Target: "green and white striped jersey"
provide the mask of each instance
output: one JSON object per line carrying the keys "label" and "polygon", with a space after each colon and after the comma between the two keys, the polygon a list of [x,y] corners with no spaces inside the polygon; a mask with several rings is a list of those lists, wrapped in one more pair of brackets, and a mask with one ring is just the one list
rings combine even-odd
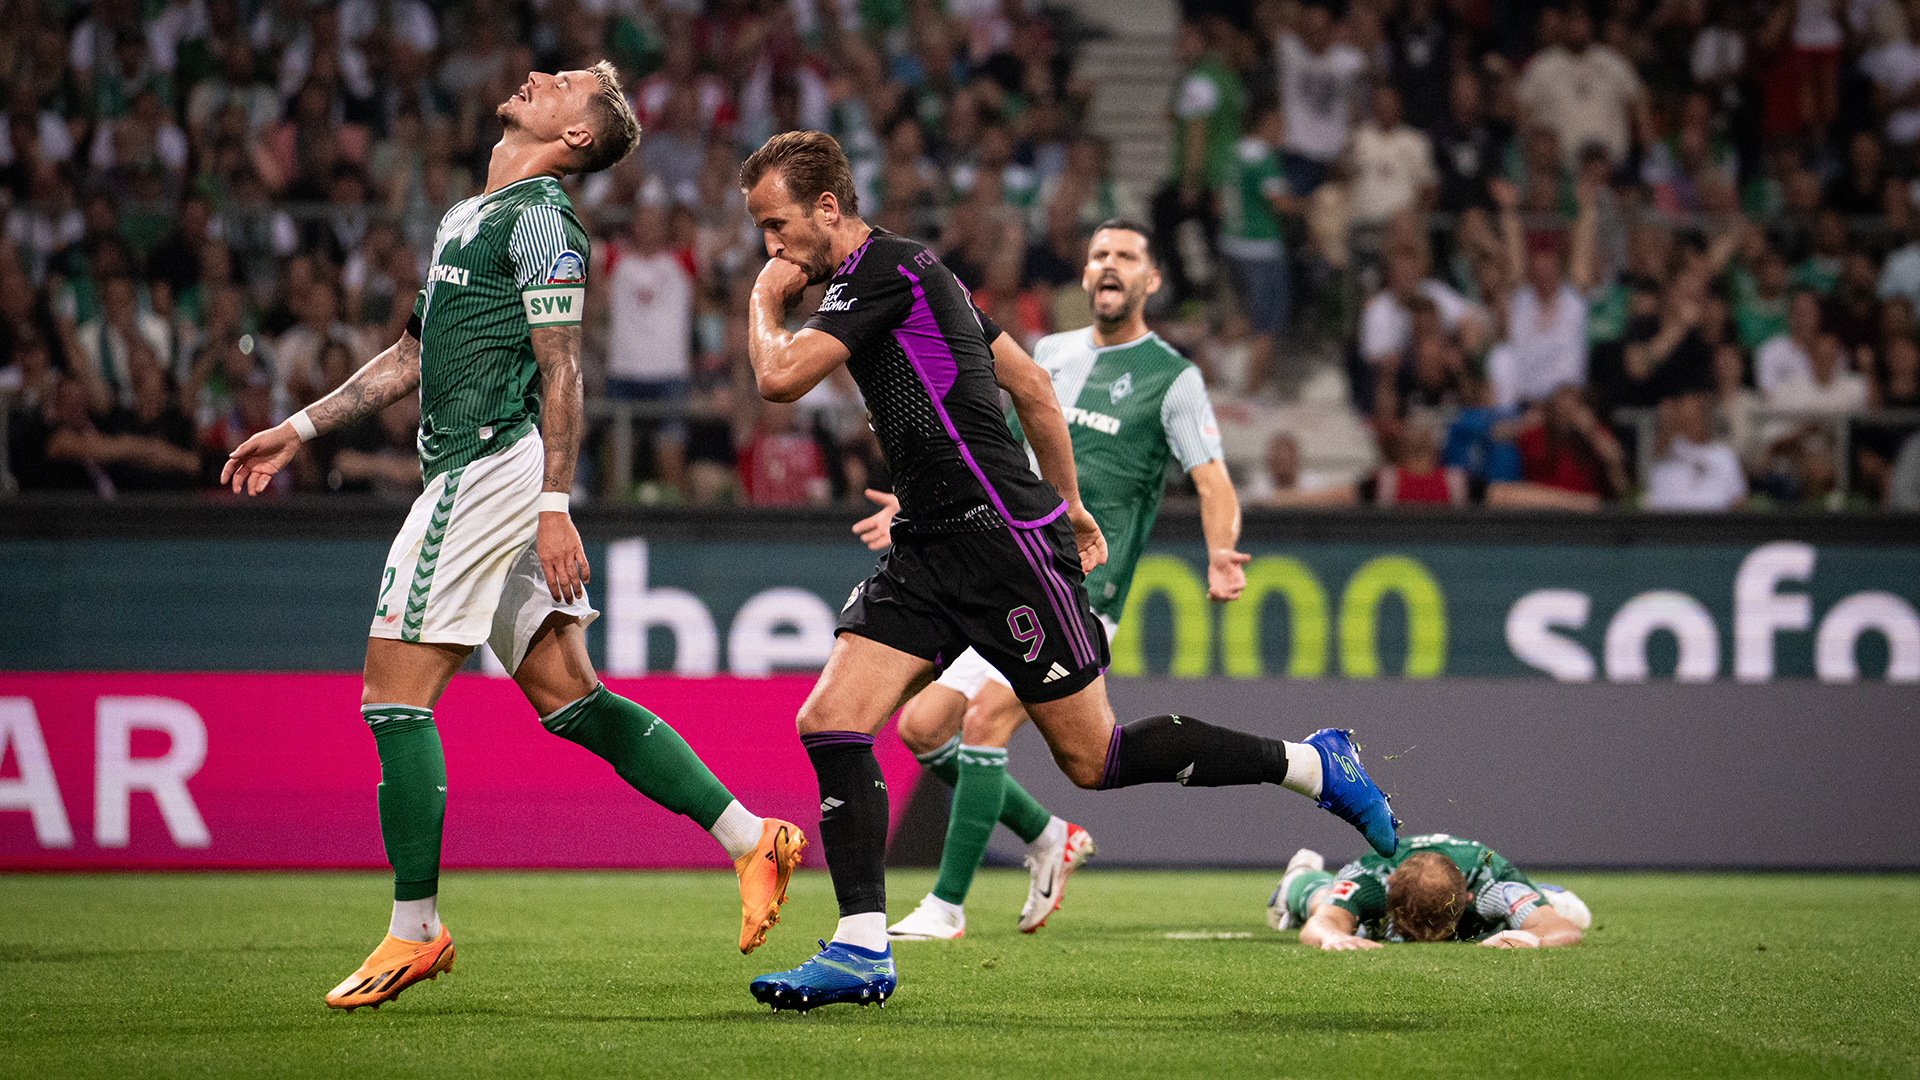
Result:
{"label": "green and white striped jersey", "polygon": [[1333,882],[1308,900],[1308,908],[1325,902],[1354,914],[1360,923],[1360,935],[1377,940],[1394,940],[1387,923],[1387,879],[1400,864],[1419,852],[1439,852],[1452,860],[1465,876],[1473,908],[1462,917],[1456,933],[1461,940],[1478,941],[1506,929],[1517,929],[1546,902],[1529,878],[1509,861],[1483,844],[1442,833],[1401,838],[1397,854],[1387,859],[1371,852],[1341,868]]}
{"label": "green and white striped jersey", "polygon": [[533,177],[458,203],[445,214],[436,235],[432,264],[413,310],[421,322],[421,423],[418,442],[423,472],[427,480],[508,447],[533,426],[540,407],[539,377],[529,331],[532,326],[580,324],[584,310],[589,248],[587,236],[558,182],[550,177]]}
{"label": "green and white striped jersey", "polygon": [[[1223,455],[1217,423],[1199,370],[1153,332],[1126,344],[1095,347],[1090,328],[1046,336],[1035,346],[1034,359],[1048,374],[1069,426],[1081,499],[1108,540],[1109,560],[1085,578],[1092,610],[1119,620],[1135,569],[1162,502],[1167,464],[1171,458],[1187,471]],[[1007,419],[1016,437],[1021,436],[1017,415],[1010,412]]]}

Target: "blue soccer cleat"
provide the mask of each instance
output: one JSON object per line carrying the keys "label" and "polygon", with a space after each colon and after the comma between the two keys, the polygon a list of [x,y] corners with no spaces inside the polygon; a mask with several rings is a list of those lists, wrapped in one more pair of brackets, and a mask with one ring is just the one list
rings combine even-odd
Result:
{"label": "blue soccer cleat", "polygon": [[893,960],[890,950],[875,952],[846,943],[821,941],[822,950],[797,968],[760,976],[749,985],[755,1000],[768,1004],[775,1010],[794,1009],[804,1013],[812,1008],[833,1003],[883,1004],[897,986]]}
{"label": "blue soccer cleat", "polygon": [[1391,857],[1397,850],[1396,829],[1400,822],[1392,815],[1389,800],[1367,775],[1347,730],[1326,727],[1310,735],[1303,741],[1319,750],[1322,767],[1322,791],[1318,806],[1330,811],[1359,830],[1377,853],[1384,857]]}

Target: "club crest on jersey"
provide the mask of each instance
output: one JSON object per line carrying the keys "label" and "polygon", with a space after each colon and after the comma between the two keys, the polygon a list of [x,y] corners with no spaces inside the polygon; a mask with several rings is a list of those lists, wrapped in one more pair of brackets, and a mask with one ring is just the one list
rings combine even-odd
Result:
{"label": "club crest on jersey", "polygon": [[1122,375],[1111,384],[1109,390],[1111,404],[1116,404],[1130,394],[1133,388],[1130,371]]}
{"label": "club crest on jersey", "polygon": [[571,250],[563,250],[552,260],[545,276],[545,284],[575,284],[584,282],[587,276],[585,262],[581,255]]}
{"label": "club crest on jersey", "polygon": [[857,301],[857,297],[841,299],[841,293],[846,283],[835,283],[827,290],[818,308],[818,312],[837,312],[849,310]]}

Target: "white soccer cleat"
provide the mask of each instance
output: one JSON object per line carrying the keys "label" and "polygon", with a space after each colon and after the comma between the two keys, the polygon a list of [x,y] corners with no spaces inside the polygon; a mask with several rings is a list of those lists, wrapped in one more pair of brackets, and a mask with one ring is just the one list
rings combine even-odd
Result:
{"label": "white soccer cleat", "polygon": [[1097,853],[1097,848],[1088,831],[1071,823],[1061,822],[1065,826],[1058,845],[1050,844],[1024,858],[1030,873],[1029,895],[1020,915],[1018,925],[1020,932],[1031,934],[1044,926],[1051,913],[1060,907],[1066,883],[1071,874]]}
{"label": "white soccer cleat", "polygon": [[1296,925],[1286,902],[1286,895],[1292,880],[1300,874],[1306,872],[1324,872],[1325,860],[1321,854],[1310,849],[1301,848],[1292,856],[1274,892],[1270,897],[1267,909],[1267,923],[1275,930],[1295,929]]}
{"label": "white soccer cleat", "polygon": [[1588,907],[1577,895],[1561,886],[1540,883],[1539,887],[1554,910],[1563,917],[1584,931],[1592,926],[1592,916]]}
{"label": "white soccer cleat", "polygon": [[940,904],[929,894],[914,911],[887,929],[887,937],[893,941],[957,940],[965,935],[964,912],[956,915]]}

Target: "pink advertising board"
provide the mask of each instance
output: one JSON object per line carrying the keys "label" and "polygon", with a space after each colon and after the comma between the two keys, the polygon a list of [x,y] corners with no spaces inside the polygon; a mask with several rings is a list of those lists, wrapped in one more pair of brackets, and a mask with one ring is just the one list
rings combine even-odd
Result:
{"label": "pink advertising board", "polygon": [[[165,868],[384,867],[377,820],[378,765],[373,739],[358,715],[360,678],[342,674],[0,674],[0,870]],[[435,712],[448,761],[449,793],[443,860],[446,867],[725,867],[724,853],[699,827],[639,796],[589,752],[546,733],[511,681],[464,674],[456,678]],[[794,820],[812,833],[819,820],[816,780],[795,732],[794,716],[814,681],[811,676],[609,679],[607,685],[665,717],[749,810]],[[897,820],[919,767],[893,734],[891,721],[875,742]],[[817,842],[808,848],[807,865],[823,866]]]}

